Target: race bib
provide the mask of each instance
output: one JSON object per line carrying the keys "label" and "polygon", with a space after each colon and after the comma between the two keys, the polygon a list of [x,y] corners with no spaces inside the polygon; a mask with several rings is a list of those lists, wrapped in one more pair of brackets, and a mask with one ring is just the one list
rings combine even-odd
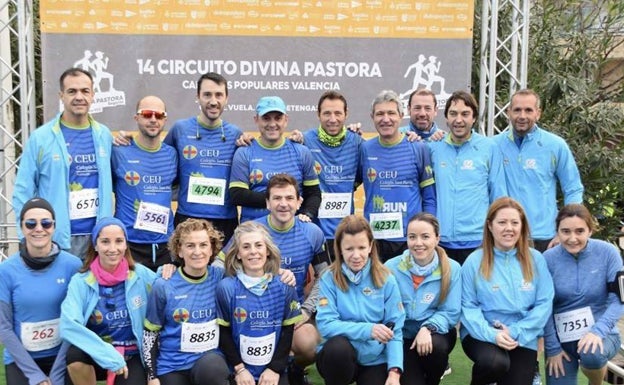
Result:
{"label": "race bib", "polygon": [[401,238],[404,236],[403,231],[403,217],[401,212],[395,212],[391,213],[370,213],[370,222],[373,232],[374,239],[380,239]]}
{"label": "race bib", "polygon": [[322,193],[322,201],[318,213],[318,218],[342,218],[350,215],[351,211],[352,193]]}
{"label": "race bib", "polygon": [[170,208],[153,203],[145,202],[140,202],[135,223],[133,227],[140,230],[145,230],[163,234],[167,234],[170,210]]}
{"label": "race bib", "polygon": [[554,316],[555,324],[558,336],[561,343],[579,340],[588,332],[595,322],[591,308],[588,306],[582,308],[560,313],[556,313]]}
{"label": "race bib", "polygon": [[258,337],[251,337],[243,335],[240,336],[240,352],[243,362],[250,365],[263,366],[269,364],[272,358],[275,347],[275,343],[276,333],[274,332],[266,336]]}
{"label": "race bib", "polygon": [[217,348],[219,341],[219,329],[216,320],[203,323],[182,323],[182,328],[180,346],[181,352],[197,353],[206,352]]}
{"label": "race bib", "polygon": [[60,345],[61,341],[59,331],[60,319],[56,319],[52,320],[49,320],[37,322],[25,322],[21,323],[21,341],[27,351],[34,352],[50,349]]}
{"label": "race bib", "polygon": [[92,189],[86,189],[75,191],[70,191],[70,220],[95,217],[97,215],[97,211],[99,204],[98,191],[94,188]]}
{"label": "race bib", "polygon": [[220,179],[192,176],[189,177],[189,186],[187,196],[187,202],[216,205],[224,205],[225,191],[226,183],[225,179]]}

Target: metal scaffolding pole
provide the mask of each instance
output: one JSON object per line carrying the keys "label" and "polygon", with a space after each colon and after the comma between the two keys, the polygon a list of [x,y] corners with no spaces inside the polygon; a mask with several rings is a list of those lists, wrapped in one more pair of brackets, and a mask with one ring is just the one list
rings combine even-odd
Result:
{"label": "metal scaffolding pole", "polygon": [[15,215],[13,211],[11,202],[18,158],[22,145],[27,138],[29,133],[36,128],[35,66],[34,41],[34,16],[32,0],[0,0],[0,261],[17,250],[17,238],[15,226]]}
{"label": "metal scaffolding pole", "polygon": [[480,60],[479,127],[481,132],[489,136],[496,134],[504,130],[507,124],[506,111],[510,96],[516,91],[526,87],[527,79],[529,24],[529,0],[484,0],[482,4],[482,14]]}

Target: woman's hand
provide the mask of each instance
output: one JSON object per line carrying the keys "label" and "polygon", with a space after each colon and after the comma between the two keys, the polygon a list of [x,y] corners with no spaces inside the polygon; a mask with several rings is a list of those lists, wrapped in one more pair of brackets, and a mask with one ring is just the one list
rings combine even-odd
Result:
{"label": "woman's hand", "polygon": [[431,331],[425,327],[421,327],[410,348],[411,349],[417,348],[417,353],[421,356],[425,356],[432,353],[433,349]]}
{"label": "woman's hand", "polygon": [[596,349],[599,348],[601,355],[604,351],[603,343],[601,338],[592,332],[588,332],[579,340],[578,345],[577,352],[586,354],[590,351],[592,354],[596,353]]}
{"label": "woman's hand", "polygon": [[280,281],[287,285],[292,287],[296,286],[296,278],[294,274],[291,270],[287,269],[284,269],[280,268],[278,272],[278,275],[280,275]]}
{"label": "woman's hand", "polygon": [[167,264],[162,265],[161,272],[161,277],[166,280],[169,280],[175,272],[177,268],[174,264],[169,263]]}
{"label": "woman's hand", "polygon": [[553,376],[558,379],[561,376],[565,376],[565,372],[563,362],[564,358],[567,362],[571,361],[570,357],[563,351],[556,355],[551,357],[547,357],[546,362],[546,371],[549,376]]}
{"label": "woman's hand", "polygon": [[371,334],[371,338],[380,342],[381,343],[386,343],[392,339],[394,335],[393,330],[389,328],[383,324],[375,324],[372,329]]}
{"label": "woman's hand", "polygon": [[115,375],[123,375],[124,379],[127,379],[128,377],[128,368],[129,367],[125,366],[124,367],[116,371],[115,370]]}
{"label": "woman's hand", "polygon": [[258,385],[278,385],[280,379],[280,375],[277,373],[268,368],[266,368],[262,373],[259,378]]}
{"label": "woman's hand", "polygon": [[509,351],[514,349],[518,346],[518,342],[513,339],[508,333],[509,332],[505,330],[501,330],[496,336],[496,345],[503,349],[507,350]]}
{"label": "woman's hand", "polygon": [[255,385],[255,379],[247,369],[245,369],[237,373],[234,378],[236,382],[237,385]]}
{"label": "woman's hand", "polygon": [[388,374],[387,378],[384,385],[400,385],[400,375],[397,373],[393,371],[389,371]]}

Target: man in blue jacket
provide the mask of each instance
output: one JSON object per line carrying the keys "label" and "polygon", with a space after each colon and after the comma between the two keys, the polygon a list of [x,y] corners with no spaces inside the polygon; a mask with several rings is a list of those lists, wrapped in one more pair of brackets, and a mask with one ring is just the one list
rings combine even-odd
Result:
{"label": "man in blue jacket", "polygon": [[537,123],[541,114],[539,96],[531,89],[522,89],[513,95],[507,111],[511,127],[494,137],[503,155],[503,166],[509,196],[521,203],[526,212],[535,248],[542,252],[556,243],[555,219],[558,211],[557,204],[557,181],[560,184],[564,200],[563,204],[582,203],[584,190],[576,163],[573,155],[564,139],[539,127]]}
{"label": "man in blue jacket", "polygon": [[[97,219],[112,215],[112,186],[110,161],[112,138],[109,128],[95,121],[88,113],[94,98],[93,79],[89,72],[78,68],[70,68],[61,74],[59,95],[64,107],[63,112],[33,132],[24,147],[15,183],[13,198],[13,207],[16,213],[20,212],[25,202],[34,197],[42,197],[51,203],[56,213],[56,229],[53,240],[62,248],[79,257],[83,258],[90,241],[90,235]],[[19,216],[16,223],[20,223]]]}

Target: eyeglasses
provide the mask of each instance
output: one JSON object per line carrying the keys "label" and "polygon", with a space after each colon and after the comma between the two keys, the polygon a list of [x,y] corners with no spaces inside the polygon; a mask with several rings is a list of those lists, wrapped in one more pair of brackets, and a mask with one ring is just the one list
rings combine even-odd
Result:
{"label": "eyeglasses", "polygon": [[167,113],[153,110],[146,109],[142,109],[137,111],[137,115],[141,115],[142,117],[146,119],[150,119],[154,116],[157,120],[161,120],[167,117]]}
{"label": "eyeglasses", "polygon": [[55,221],[51,219],[45,218],[38,222],[36,219],[28,219],[24,221],[24,225],[27,229],[31,230],[35,229],[38,224],[40,224],[43,229],[49,229],[54,225]]}

